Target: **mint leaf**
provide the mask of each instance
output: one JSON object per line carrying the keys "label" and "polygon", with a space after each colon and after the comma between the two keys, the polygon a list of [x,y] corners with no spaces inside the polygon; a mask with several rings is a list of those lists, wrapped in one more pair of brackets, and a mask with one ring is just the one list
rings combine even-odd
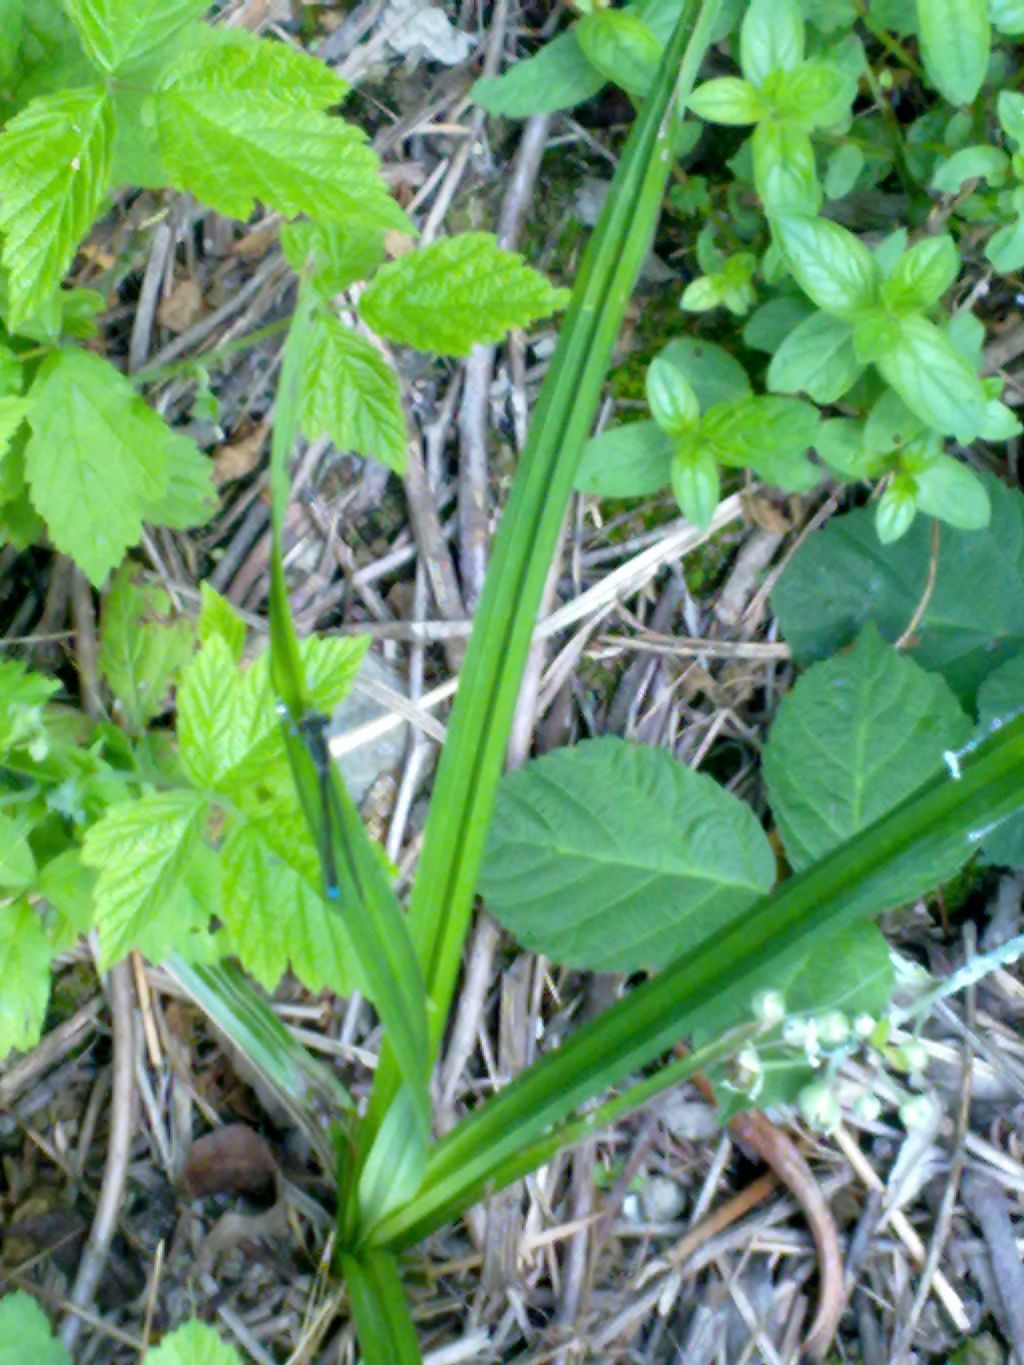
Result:
{"label": "mint leaf", "polygon": [[745,370],[737,359],[720,346],[708,341],[680,337],[671,341],[658,352],[658,359],[668,363],[678,370],[693,388],[702,411],[721,403],[741,398],[750,393],[750,383]]}
{"label": "mint leaf", "polygon": [[814,215],[821,202],[821,189],[818,180],[813,146],[809,136],[804,129],[782,120],[765,120],[755,128],[752,140],[754,182],[768,216],[795,213]]}
{"label": "mint leaf", "polygon": [[24,458],[33,505],[44,518],[56,546],[72,556],[97,585],[140,537],[143,518],[166,489],[180,464],[194,459],[194,443],[171,432],[160,417],[143,402],[127,379],[100,357],[79,349],[64,349],[50,356],[41,367],[29,395],[32,405],[29,419],[33,433]]}
{"label": "mint leaf", "polygon": [[307,346],[299,396],[299,422],[306,437],[311,440],[327,433],[338,448],[379,460],[401,475],[405,471],[408,434],[399,382],[393,368],[375,346],[334,317],[321,313],[314,318]]}
{"label": "mint leaf", "polygon": [[671,486],[680,509],[686,519],[699,528],[707,528],[713,519],[721,494],[720,478],[714,454],[697,440],[690,438],[681,443],[674,452],[670,469]]}
{"label": "mint leaf", "polygon": [[285,257],[296,271],[301,271],[309,258],[313,261],[311,283],[318,292],[326,296],[331,296],[347,288],[354,282],[368,279],[385,258],[382,232],[378,229],[368,229],[356,219],[341,225],[325,225],[304,221],[283,225],[279,236]]}
{"label": "mint leaf", "polygon": [[[980,735],[986,735],[1019,713],[1024,703],[1024,654],[1018,654],[991,673],[980,688],[978,695],[978,729]],[[984,835],[980,845],[989,863],[1020,869],[1024,868],[1024,813],[1018,812]]]}
{"label": "mint leaf", "polygon": [[607,79],[638,98],[645,97],[653,82],[664,46],[639,17],[621,9],[596,9],[581,18],[575,28],[576,39],[587,60]]}
{"label": "mint leaf", "polygon": [[990,238],[985,249],[985,255],[999,273],[1011,273],[1024,267],[1024,217],[1018,217],[1014,222],[998,229]]}
{"label": "mint leaf", "polygon": [[227,600],[214,590],[206,581],[200,585],[200,611],[197,623],[197,633],[200,644],[204,644],[214,636],[222,637],[227,646],[230,657],[237,663],[242,659],[246,635],[245,623]]}
{"label": "mint leaf", "polygon": [[245,220],[257,199],[276,211],[339,222],[358,221],[370,228],[409,230],[408,220],[390,196],[379,174],[379,161],[361,129],[321,112],[322,106],[338,101],[345,88],[324,64],[280,44],[218,29],[215,41],[171,64],[153,100],[161,154],[175,187],[186,190],[225,214]]}
{"label": "mint leaf", "polygon": [[901,320],[892,340],[874,360],[884,379],[893,387],[913,413],[928,426],[944,434],[954,435],[965,444],[977,435],[985,418],[987,397],[975,369],[956,349],[945,333],[924,317],[913,314]]}
{"label": "mint leaf", "polygon": [[[946,683],[885,643],[870,622],[851,649],[808,669],[781,704],[762,757],[770,804],[789,860],[795,872],[804,869],[890,811],[922,783],[943,768],[943,751],[960,747],[973,727]],[[909,860],[897,857],[891,875],[884,876],[884,901],[878,885],[872,885],[871,910],[887,909],[927,890],[954,873],[967,856],[960,838],[939,856],[933,847]]]}
{"label": "mint leaf", "polygon": [[687,109],[705,121],[714,123],[739,126],[756,123],[768,113],[768,107],[758,91],[747,81],[733,77],[720,77],[703,83],[695,89],[687,102]]}
{"label": "mint leaf", "polygon": [[898,313],[927,309],[941,298],[957,277],[960,262],[959,254],[951,237],[945,233],[922,239],[902,254],[882,287],[882,298],[888,307]]}
{"label": "mint leaf", "polygon": [[523,119],[536,114],[549,113],[571,108],[589,99],[604,87],[607,79],[586,58],[577,40],[576,33],[571,30],[555,37],[532,56],[517,63],[500,76],[478,79],[471,89],[472,98],[491,115]]}
{"label": "mint leaf", "polygon": [[4,233],[2,260],[7,273],[8,325],[14,332],[57,287],[73,259],[77,245],[93,223],[109,181],[113,120],[109,96],[104,89],[85,89],[36,98],[11,120],[0,137],[0,232]]}
{"label": "mint leaf", "polygon": [[146,1357],[147,1365],[242,1365],[241,1358],[235,1349],[221,1340],[212,1328],[198,1321],[191,1321],[165,1336],[158,1347],[147,1352]]}
{"label": "mint leaf", "polygon": [[190,621],[174,618],[170,596],[162,587],[137,580],[135,567],[126,564],[118,571],[104,599],[100,648],[98,659],[99,668],[115,698],[115,710],[128,730],[138,733],[169,706],[169,689],[191,656],[195,639]]}
{"label": "mint leaf", "polygon": [[277,806],[268,818],[240,820],[234,824],[221,850],[224,879],[223,917],[234,949],[247,969],[268,989],[273,989],[289,967],[312,992],[328,988],[342,995],[350,995],[357,984],[354,957],[341,915],[323,900],[321,864],[298,806]]}
{"label": "mint leaf", "polygon": [[832,221],[803,213],[779,216],[773,223],[773,232],[791,273],[805,293],[825,312],[845,320],[854,321],[877,301],[879,281],[877,265],[869,249],[853,234]]}
{"label": "mint leaf", "polygon": [[481,891],[493,913],[523,945],[548,955],[559,963],[600,971],[628,971],[660,966],[687,953],[735,919],[774,882],[774,861],[768,841],[749,808],[710,779],[691,770],[664,751],[605,737],[553,752],[504,777],[500,787],[481,878]]}
{"label": "mint leaf", "polygon": [[805,35],[803,17],[797,0],[752,0],[741,27],[740,38],[740,63],[745,78],[759,88],[771,72],[792,70],[803,60]]}
{"label": "mint leaf", "polygon": [[130,66],[148,56],[210,7],[211,0],[63,0],[64,6],[75,24],[86,51],[100,71],[109,74]]}
{"label": "mint leaf", "polygon": [[988,0],[988,11],[992,24],[1002,33],[1012,36],[1024,33],[1024,0]]}
{"label": "mint leaf", "polygon": [[856,82],[837,66],[830,62],[818,60],[803,61],[794,68],[773,78],[768,87],[775,105],[782,117],[793,121],[806,129],[831,126],[839,122],[848,114],[850,105],[856,93]]}
{"label": "mint leaf", "polygon": [[[161,962],[171,951],[186,946],[190,934],[204,925],[186,893],[185,876],[189,864],[200,850],[208,808],[204,797],[189,790],[147,795],[113,805],[87,833],[82,852],[83,861],[99,873],[95,891],[95,920],[99,933],[101,970],[136,948],[153,962]],[[193,913],[182,915],[187,906]]]}
{"label": "mint leaf", "polygon": [[648,368],[646,379],[646,393],[649,409],[656,422],[668,434],[674,436],[682,434],[696,425],[700,415],[700,409],[697,395],[685,375],[663,356],[654,357]]}
{"label": "mint leaf", "polygon": [[996,185],[1004,182],[1010,163],[1008,156],[1002,149],[986,144],[962,147],[939,163],[931,182],[933,188],[947,194],[957,194],[968,180],[987,180]]}
{"label": "mint leaf", "polygon": [[0,1365],[71,1365],[71,1359],[63,1345],[54,1339],[48,1319],[35,1300],[26,1292],[18,1291],[0,1299]]}
{"label": "mint leaf", "polygon": [[918,510],[961,530],[980,530],[988,525],[991,517],[991,506],[987,491],[979,476],[963,462],[941,452],[921,468],[911,468],[916,485],[915,498]]}
{"label": "mint leaf", "polygon": [[554,287],[544,276],[526,265],[519,254],[500,249],[493,234],[469,232],[437,241],[381,267],[360,299],[360,313],[377,334],[420,350],[454,356],[467,356],[476,342],[499,343],[511,328],[523,328],[567,305],[568,291]]}
{"label": "mint leaf", "polygon": [[823,404],[834,402],[851,388],[863,369],[854,352],[850,322],[823,312],[817,312],[797,324],[782,341],[769,366],[767,377],[767,386],[775,392],[804,391],[817,402]]}
{"label": "mint leaf", "polygon": [[[0,995],[0,1059],[13,1049],[25,1052],[39,1041],[49,1000],[51,951],[40,918],[33,908],[22,899],[0,904],[0,978],[5,983]],[[7,1344],[6,1337],[0,1337],[0,1361]]]}
{"label": "mint leaf", "polygon": [[780,348],[790,334],[804,321],[816,312],[802,296],[788,294],[769,300],[758,307],[746,322],[742,332],[743,341],[749,348],[772,354]]}
{"label": "mint leaf", "polygon": [[916,0],[919,39],[926,72],[932,83],[949,103],[955,105],[969,104],[976,96],[983,82],[989,59],[990,31],[986,0]]}
{"label": "mint leaf", "polygon": [[640,421],[613,428],[588,441],[584,447],[574,484],[577,490],[607,497],[642,497],[658,492],[669,485],[674,446],[671,438],[653,421]]}

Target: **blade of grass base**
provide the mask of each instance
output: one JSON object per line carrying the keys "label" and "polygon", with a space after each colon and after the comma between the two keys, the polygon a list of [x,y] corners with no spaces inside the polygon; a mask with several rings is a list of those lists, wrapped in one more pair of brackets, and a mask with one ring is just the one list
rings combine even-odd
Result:
{"label": "blade of grass base", "polygon": [[360,1256],[343,1253],[340,1260],[355,1322],[357,1338],[365,1365],[421,1365],[422,1360],[413,1323],[394,1257],[387,1253],[371,1250]]}

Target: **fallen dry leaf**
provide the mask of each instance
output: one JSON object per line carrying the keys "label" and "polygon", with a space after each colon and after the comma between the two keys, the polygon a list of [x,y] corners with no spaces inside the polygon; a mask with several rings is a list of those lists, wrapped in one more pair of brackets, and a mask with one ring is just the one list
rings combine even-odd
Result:
{"label": "fallen dry leaf", "polygon": [[262,449],[269,427],[267,423],[260,423],[245,434],[226,444],[215,447],[213,454],[213,477],[215,484],[219,485],[245,477],[258,465]]}
{"label": "fallen dry leaf", "polygon": [[187,277],[176,283],[170,294],[159,303],[157,310],[157,320],[163,326],[176,333],[183,333],[197,320],[202,311],[202,294],[198,283],[191,277]]}

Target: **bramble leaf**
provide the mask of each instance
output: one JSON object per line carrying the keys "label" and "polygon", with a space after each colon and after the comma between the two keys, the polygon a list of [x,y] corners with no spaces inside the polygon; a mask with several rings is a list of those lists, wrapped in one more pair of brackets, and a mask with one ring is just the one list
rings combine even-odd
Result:
{"label": "bramble leaf", "polygon": [[227,645],[230,657],[236,663],[242,659],[246,635],[246,626],[229,602],[204,581],[200,586],[201,600],[200,611],[197,623],[197,633],[200,644],[204,644],[213,636],[220,636]]}
{"label": "bramble leaf", "polygon": [[296,271],[301,271],[310,257],[313,262],[310,282],[319,293],[330,297],[357,281],[368,279],[385,258],[382,232],[378,229],[368,229],[356,219],[341,225],[326,225],[303,221],[283,225],[279,236],[285,257]]}
{"label": "bramble leaf", "polygon": [[190,934],[206,925],[184,882],[191,863],[200,851],[208,807],[204,797],[193,791],[174,791],[152,794],[113,805],[87,832],[82,853],[83,861],[98,872],[95,894],[95,920],[99,934],[101,971],[135,948],[154,962],[161,962],[172,950],[186,950]]}
{"label": "bramble leaf", "polygon": [[42,707],[60,688],[60,683],[55,679],[40,673],[29,671],[20,660],[0,659],[0,754],[30,741],[40,734]]}
{"label": "bramble leaf", "polygon": [[[1019,713],[1024,702],[1024,652],[1006,662],[986,679],[978,693],[978,730],[980,735],[986,735]],[[981,846],[986,858],[990,863],[1024,869],[1024,813],[1019,812],[982,836]]]}
{"label": "bramble leaf", "polygon": [[569,291],[554,287],[543,275],[524,264],[521,255],[500,249],[493,234],[469,232],[437,241],[388,263],[377,272],[360,299],[360,313],[377,334],[421,350],[455,356],[466,356],[477,342],[499,343],[510,329],[524,327],[566,306]]}
{"label": "bramble leaf", "polygon": [[307,348],[299,398],[299,421],[306,438],[313,440],[326,433],[340,450],[351,451],[380,461],[401,475],[405,471],[408,434],[400,386],[393,368],[374,345],[332,316],[321,313],[314,319]]}
{"label": "bramble leaf", "polygon": [[20,891],[26,888],[32,880],[36,869],[35,859],[28,841],[33,825],[33,819],[25,814],[6,815],[0,812],[0,887],[3,893]]}
{"label": "bramble leaf", "polygon": [[521,943],[564,964],[599,971],[628,971],[661,966],[736,918],[774,882],[774,861],[768,841],[749,808],[710,779],[693,771],[665,751],[606,738],[555,751],[502,778],[480,886],[489,908]]}
{"label": "bramble leaf", "polygon": [[129,67],[150,55],[189,23],[198,18],[210,7],[211,0],[63,0],[64,6],[72,19],[87,52],[100,71],[108,74]]}
{"label": "bramble leaf", "polygon": [[32,436],[26,449],[25,466],[33,504],[45,520],[54,544],[72,556],[96,585],[141,536],[142,521],[166,491],[183,463],[188,467],[199,457],[193,442],[169,430],[159,415],[144,403],[127,379],[100,357],[79,349],[64,349],[50,356],[41,367],[30,393]]}
{"label": "bramble leaf", "polygon": [[189,620],[173,617],[171,599],[161,586],[138,581],[135,568],[127,563],[118,571],[104,599],[98,665],[114,696],[117,710],[128,730],[140,733],[149,721],[167,709],[169,689],[190,657],[194,646],[194,630]]}
{"label": "bramble leaf", "polygon": [[241,1358],[235,1349],[223,1341],[210,1326],[195,1320],[183,1325],[164,1337],[159,1346],[148,1351],[146,1355],[147,1365],[242,1365]]}
{"label": "bramble leaf", "polygon": [[920,44],[926,72],[932,83],[951,105],[969,104],[977,94],[983,82],[989,59],[990,31],[986,0],[916,0]]}
{"label": "bramble leaf", "polygon": [[[49,999],[51,950],[38,914],[25,900],[16,900],[0,906],[0,978],[5,983],[0,995],[0,1059],[13,1049],[25,1052],[39,1041]],[[8,1341],[0,1338],[0,1361]]]}
{"label": "bramble leaf", "polygon": [[110,98],[104,89],[84,89],[40,97],[32,101],[8,123],[0,138],[0,230],[4,235],[2,260],[7,273],[8,325],[15,332],[58,286],[73,259],[78,243],[92,225],[109,182],[113,121]]}
{"label": "bramble leaf", "polygon": [[35,1299],[25,1291],[18,1291],[0,1299],[0,1365],[66,1365],[71,1365],[71,1358],[62,1344],[53,1337],[49,1321]]}

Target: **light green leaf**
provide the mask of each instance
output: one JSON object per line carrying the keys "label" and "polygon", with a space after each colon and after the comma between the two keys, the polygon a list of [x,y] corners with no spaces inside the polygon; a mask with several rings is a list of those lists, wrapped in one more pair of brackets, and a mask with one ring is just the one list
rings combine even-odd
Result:
{"label": "light green leaf", "polygon": [[204,13],[210,6],[211,0],[63,0],[64,6],[75,24],[87,53],[101,71],[109,74],[132,65],[150,54],[174,36],[176,32]]}
{"label": "light green leaf", "polygon": [[837,66],[830,62],[818,60],[803,61],[790,71],[774,73],[765,86],[765,96],[771,99],[783,118],[795,121],[807,129],[832,126],[846,117],[857,90],[856,82]]}
{"label": "light green leaf", "polygon": [[167,481],[163,491],[146,497],[143,507],[144,520],[152,524],[183,530],[205,524],[217,509],[218,501],[212,478],[213,462],[189,439],[181,437],[178,433],[170,433],[175,443],[167,468]]}
{"label": "light green leaf", "polygon": [[73,259],[77,245],[93,223],[109,181],[113,120],[109,96],[103,89],[85,89],[36,98],[9,122],[0,138],[0,230],[4,235],[2,260],[7,272],[8,326],[15,331],[58,286]]}
{"label": "light green leaf", "polygon": [[842,198],[853,190],[864,168],[865,158],[863,150],[853,143],[843,143],[832,152],[828,159],[824,180],[824,191],[826,199],[835,200]]}
{"label": "light green leaf", "polygon": [[850,322],[818,311],[796,325],[783,340],[770,363],[767,376],[767,387],[776,392],[805,392],[819,404],[835,402],[852,386],[862,371],[853,348]]}
{"label": "light green leaf", "polygon": [[664,356],[656,356],[648,368],[646,379],[646,393],[649,409],[656,422],[669,436],[679,436],[697,424],[700,414],[700,408],[697,395],[685,375]]}
{"label": "light green leaf", "polygon": [[25,23],[25,0],[7,0],[4,10],[3,22],[0,26],[0,81],[7,84],[15,73],[21,52]]}
{"label": "light green leaf", "polygon": [[193,905],[193,917],[183,915],[186,870],[200,849],[208,808],[204,796],[187,790],[147,795],[114,805],[86,834],[82,856],[85,863],[99,872],[95,893],[95,920],[99,933],[101,970],[136,948],[153,962],[159,962],[176,949],[185,947],[192,932],[204,926]]}
{"label": "light green leaf", "polygon": [[[912,621],[929,577],[932,529],[920,518],[897,544],[884,550],[878,545],[869,508],[834,519],[799,549],[783,573],[771,599],[785,637],[799,663],[832,656],[873,620],[884,638],[896,640]],[[921,666],[941,673],[964,705],[972,706],[981,682],[1007,659],[1024,650],[1024,496],[989,477],[983,478],[992,503],[992,521],[985,534],[942,528],[934,590],[915,632],[914,658]]]}
{"label": "light green leaf", "polygon": [[301,271],[309,258],[313,261],[311,283],[318,292],[326,296],[337,294],[355,282],[368,279],[385,258],[382,232],[378,229],[367,229],[358,219],[344,224],[326,225],[304,221],[283,225],[279,236],[285,257],[296,271]]}
{"label": "light green leaf", "polygon": [[1024,33],[1024,0],[988,0],[988,11],[991,22],[1000,32],[1012,36]]}
{"label": "light green leaf", "polygon": [[174,618],[170,596],[161,586],[140,581],[137,569],[127,563],[117,572],[104,599],[100,648],[98,660],[100,670],[115,699],[117,712],[128,730],[138,732],[169,706],[169,690],[192,653],[195,640],[190,621]]}
{"label": "light green leaf", "polygon": [[51,914],[46,917],[46,927],[52,951],[57,953],[70,947],[93,927],[93,897],[96,875],[82,863],[80,849],[72,847],[50,859],[40,871],[35,888],[51,907]]}
{"label": "light green leaf", "polygon": [[223,915],[233,948],[246,968],[267,990],[273,989],[290,965],[303,984],[314,992],[328,988],[341,995],[350,995],[357,985],[352,948],[340,914],[323,901],[321,864],[301,811],[294,805],[276,807],[271,818],[242,820],[234,825],[221,850],[224,875]]}
{"label": "light green leaf", "polygon": [[723,302],[725,290],[720,275],[698,277],[686,286],[680,299],[680,307],[685,311],[698,313],[711,311]]}
{"label": "light green leaf", "polygon": [[[972,727],[946,683],[885,643],[874,626],[869,624],[850,650],[809,668],[781,703],[762,756],[770,804],[789,860],[796,872],[817,861],[890,810],[943,766],[943,752],[961,746]],[[966,857],[962,841],[956,840],[946,851],[926,850],[924,859],[896,860],[893,877],[884,879],[884,894],[873,882],[872,901],[864,911],[887,909],[926,891],[954,873]]]}
{"label": "light green leaf", "polygon": [[751,139],[754,169],[754,181],[768,217],[780,214],[815,214],[821,202],[822,194],[817,175],[813,146],[809,136],[804,129],[782,120],[768,120],[758,124]]}
{"label": "light green leaf", "polygon": [[[987,678],[978,693],[978,730],[980,735],[987,735],[1019,713],[1024,703],[1024,652],[1007,661]],[[993,864],[1024,869],[1024,814],[1017,813],[983,836],[981,846],[987,860]]]}
{"label": "light green leaf", "polygon": [[980,89],[988,64],[990,44],[990,31],[986,0],[917,0],[916,5],[920,45],[928,78],[944,98],[954,105],[970,104]]}
{"label": "light green leaf", "polygon": [[670,468],[671,485],[681,512],[695,527],[706,528],[712,522],[721,494],[720,479],[715,457],[709,448],[689,440],[675,451]]}
{"label": "light green leaf", "polygon": [[[0,905],[0,976],[5,986],[0,993],[0,1059],[12,1050],[27,1051],[39,1041],[50,993],[50,969],[51,951],[38,913],[22,899]],[[0,1337],[0,1361],[7,1343],[6,1337]]]}
{"label": "light green leaf", "polygon": [[5,454],[19,428],[29,412],[31,405],[27,398],[7,396],[0,398],[0,459]]}
{"label": "light green leaf", "polygon": [[887,389],[873,406],[864,426],[863,441],[866,450],[879,453],[900,452],[927,432],[925,424],[911,412],[895,392]]}
{"label": "light green leaf", "polygon": [[763,461],[792,453],[802,456],[815,442],[820,424],[819,414],[814,407],[794,398],[749,396],[744,399],[718,406],[707,413],[701,425],[700,436],[721,463],[736,467],[750,466],[760,471]]}
{"label": "light green leaf", "polygon": [[575,31],[569,31],[554,38],[528,59],[520,61],[499,77],[486,77],[476,81],[470,92],[474,100],[490,114],[520,119],[571,108],[589,99],[604,87],[607,78],[587,60],[578,42]]}
{"label": "light green leaf", "polygon": [[193,442],[174,433],[137,394],[131,384],[108,362],[82,349],[64,349],[50,356],[41,367],[30,394],[32,408],[29,418],[33,433],[25,454],[26,472],[34,506],[45,519],[55,544],[74,558],[97,586],[141,535],[142,522],[154,500],[160,498],[183,463],[187,465],[197,456]]}
{"label": "light green leaf", "polygon": [[468,355],[475,342],[501,342],[510,329],[524,327],[566,306],[568,291],[554,287],[544,276],[526,265],[520,255],[500,249],[493,234],[470,231],[429,244],[380,268],[360,299],[360,313],[378,334],[420,350],[455,356]]}
{"label": "light green leaf", "polygon": [[975,438],[984,420],[987,398],[980,380],[971,364],[960,354],[942,331],[923,316],[911,315],[902,319],[895,341],[874,360],[882,376],[897,392],[911,411],[930,427],[944,434],[955,435],[963,444]]}
{"label": "light green leaf", "polygon": [[575,479],[575,487],[580,491],[608,497],[641,497],[656,493],[670,484],[672,458],[674,447],[672,440],[654,421],[641,421],[613,428],[590,440],[585,447]]}
{"label": "light green leaf", "polygon": [[687,103],[688,110],[707,122],[730,125],[743,125],[756,123],[765,116],[769,108],[758,91],[747,81],[733,77],[721,77],[706,82],[696,88]]}
{"label": "light green leaf", "polygon": [[597,9],[581,18],[575,28],[576,39],[587,60],[606,78],[638,98],[643,98],[650,90],[664,46],[637,15],[618,9]]}
{"label": "light green leaf", "polygon": [[305,436],[312,441],[326,433],[340,450],[351,451],[380,461],[401,475],[405,471],[408,434],[399,381],[392,367],[376,347],[333,316],[321,313],[313,321],[301,382],[299,401],[299,420]]}
{"label": "light green leaf", "polygon": [[63,1345],[54,1339],[48,1319],[36,1301],[26,1292],[18,1291],[0,1299],[0,1365],[71,1365],[71,1359]]}
{"label": "light green leaf", "polygon": [[33,878],[36,868],[35,859],[28,841],[34,822],[30,815],[23,814],[12,816],[0,813],[0,886],[4,893],[20,891],[29,885]]}
{"label": "light green leaf", "polygon": [[168,71],[154,101],[160,151],[175,187],[189,191],[222,213],[245,220],[258,199],[279,212],[341,222],[360,221],[368,228],[409,230],[409,223],[379,176],[379,161],[361,129],[321,112],[321,106],[338,98],[338,82],[324,65],[278,43],[253,38],[238,44],[239,31],[216,30],[219,42],[187,54]]}
{"label": "light green leaf", "polygon": [[931,182],[933,188],[944,193],[957,194],[968,180],[986,180],[998,185],[1004,181],[1009,168],[1009,159],[1005,151],[992,145],[984,144],[960,148],[947,158],[940,161]]}
{"label": "light green leaf", "polygon": [[916,486],[916,503],[919,511],[938,518],[950,525],[965,531],[981,530],[990,523],[991,506],[987,491],[977,474],[961,461],[943,453],[922,469],[913,471]]}
{"label": "light green leaf", "polygon": [[564,964],[600,971],[630,971],[657,966],[686,954],[689,947],[738,917],[774,881],[774,863],[769,844],[750,809],[710,779],[692,771],[665,752],[604,737],[547,755],[502,778],[480,886],[489,908],[520,942]]}
{"label": "light green leaf", "polygon": [[246,635],[245,623],[229,602],[212,588],[208,582],[200,584],[200,611],[197,624],[197,633],[200,644],[204,644],[214,636],[220,636],[227,645],[230,656],[236,664],[242,658]]}
{"label": "light green leaf", "polygon": [[960,261],[956,246],[948,233],[923,238],[902,254],[882,288],[882,297],[889,308],[898,313],[927,309],[941,298],[957,277]]}
{"label": "light green leaf", "polygon": [[[1005,134],[1019,146],[1024,145],[1024,95],[1015,90],[1001,90],[997,99],[997,111],[1000,124]],[[1024,0],[1022,0],[1022,14],[1024,14]]]}
{"label": "light green leaf", "polygon": [[37,672],[30,672],[20,660],[0,659],[0,754],[28,742],[41,734],[42,707],[60,688],[60,683],[55,679]]}
{"label": "light green leaf", "polygon": [[804,59],[804,20],[797,0],[752,0],[742,24],[740,38],[740,61],[744,77],[755,86],[760,87],[772,71],[790,71]]}
{"label": "light green leaf", "polygon": [[983,439],[1005,441],[1019,435],[1024,428],[1012,410],[1005,404],[997,399],[990,397],[986,404],[985,416],[979,434]]}
{"label": "light green leaf", "polygon": [[1024,267],[1024,217],[1018,217],[1015,221],[998,229],[989,240],[986,246],[985,255],[999,273],[1009,273],[1017,271]]}
{"label": "light green leaf", "polygon": [[905,535],[915,520],[917,509],[914,483],[908,478],[897,474],[889,483],[875,507],[875,527],[880,543],[884,546],[890,546]]}
{"label": "light green leaf", "polygon": [[223,1342],[212,1328],[198,1321],[190,1321],[164,1337],[159,1346],[146,1353],[146,1365],[242,1365],[241,1357],[233,1347]]}
{"label": "light green leaf", "polygon": [[671,341],[658,352],[657,358],[675,368],[691,385],[697,397],[701,411],[706,411],[711,407],[747,396],[750,392],[749,379],[741,363],[722,347],[701,338],[678,337]]}
{"label": "light green leaf", "polygon": [[791,273],[805,293],[824,311],[847,321],[854,321],[876,303],[880,273],[871,252],[854,234],[832,221],[802,213],[782,216],[773,221],[773,232]]}

